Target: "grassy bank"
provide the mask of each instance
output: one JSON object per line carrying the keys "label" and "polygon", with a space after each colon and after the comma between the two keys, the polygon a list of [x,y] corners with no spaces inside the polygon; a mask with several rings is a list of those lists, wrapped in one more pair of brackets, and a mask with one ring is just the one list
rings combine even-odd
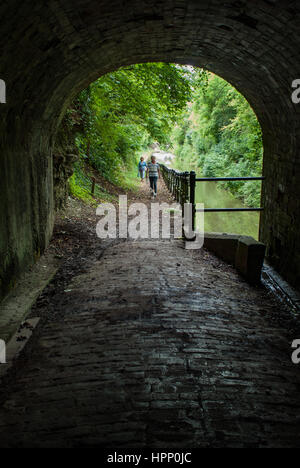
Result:
{"label": "grassy bank", "polygon": [[[118,179],[118,184],[113,183],[105,178],[91,167],[82,161],[77,161],[74,165],[74,172],[72,176],[69,180],[69,193],[71,197],[78,199],[88,204],[96,205],[105,202],[112,202],[117,200],[119,194],[124,193],[137,191],[139,186],[137,176],[137,169],[133,166],[129,169],[124,169],[120,171]],[[92,195],[92,180],[94,177],[96,181],[94,195]]]}

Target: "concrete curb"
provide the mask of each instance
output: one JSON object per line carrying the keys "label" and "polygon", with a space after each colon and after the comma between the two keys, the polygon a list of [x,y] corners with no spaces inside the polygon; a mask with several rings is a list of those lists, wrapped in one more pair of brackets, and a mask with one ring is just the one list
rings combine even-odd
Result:
{"label": "concrete curb", "polygon": [[282,302],[286,304],[292,312],[296,315],[300,314],[300,294],[283,279],[269,264],[265,261],[263,268],[262,275],[262,281],[265,286],[272,291],[275,296]]}
{"label": "concrete curb", "polygon": [[204,247],[225,261],[233,265],[242,276],[251,284],[259,284],[261,279],[261,275],[266,249],[265,245],[257,241],[252,237],[233,234],[222,233],[206,232],[204,236]]}

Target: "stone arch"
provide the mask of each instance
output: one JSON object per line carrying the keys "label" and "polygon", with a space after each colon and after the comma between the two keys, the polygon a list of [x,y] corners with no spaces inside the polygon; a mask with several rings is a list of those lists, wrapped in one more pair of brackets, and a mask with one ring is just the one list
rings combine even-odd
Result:
{"label": "stone arch", "polygon": [[6,291],[12,278],[28,264],[47,244],[51,235],[53,222],[52,170],[51,153],[57,125],[71,98],[89,83],[103,74],[128,64],[155,61],[175,62],[205,67],[232,83],[247,99],[255,111],[262,126],[265,150],[264,173],[267,177],[263,193],[264,212],[261,227],[261,239],[267,244],[269,257],[278,270],[299,287],[300,265],[299,240],[300,222],[299,179],[300,171],[298,151],[299,143],[298,121],[300,109],[291,99],[293,81],[300,77],[298,61],[300,6],[295,2],[271,1],[201,0],[149,0],[125,2],[119,0],[53,1],[34,5],[28,0],[21,3],[13,0],[0,6],[1,17],[5,19],[1,26],[1,48],[3,52],[0,67],[0,78],[6,80],[8,103],[0,107],[1,151],[0,168],[3,179],[1,188],[0,211],[1,238],[0,243],[0,277],[2,281],[2,294]]}

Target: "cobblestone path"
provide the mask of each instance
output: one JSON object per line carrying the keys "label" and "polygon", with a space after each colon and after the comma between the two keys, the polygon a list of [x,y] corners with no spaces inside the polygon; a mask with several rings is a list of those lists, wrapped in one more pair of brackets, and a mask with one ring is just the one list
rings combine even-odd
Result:
{"label": "cobblestone path", "polygon": [[74,278],[55,303],[62,313],[43,321],[23,359],[16,367],[14,379],[2,389],[0,405],[0,447],[136,447],[171,448],[221,447],[300,447],[300,371],[291,361],[290,339],[283,326],[271,320],[279,310],[263,288],[252,288],[231,268],[204,251],[186,251],[182,241],[157,241],[125,242],[109,246],[85,273]]}

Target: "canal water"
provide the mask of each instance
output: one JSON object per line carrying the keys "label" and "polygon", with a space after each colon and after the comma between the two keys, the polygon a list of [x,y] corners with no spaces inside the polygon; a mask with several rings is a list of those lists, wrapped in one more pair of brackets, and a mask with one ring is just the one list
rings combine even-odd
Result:
{"label": "canal water", "polygon": [[[223,232],[247,235],[252,237],[258,241],[259,229],[260,212],[237,212],[235,213],[227,212],[225,213],[205,213],[205,232]],[[196,182],[196,203],[204,203],[205,208],[244,208],[246,207],[241,200],[237,199],[228,191],[223,189],[215,182]],[[199,222],[197,224],[199,228]]]}
{"label": "canal water", "polygon": [[[204,228],[206,232],[223,232],[250,236],[257,240],[259,235],[259,228],[260,212],[238,212],[234,213],[228,212],[226,213],[205,213],[205,224]],[[196,203],[204,203],[206,208],[246,208],[242,201],[236,198],[228,191],[223,189],[215,182],[196,182]],[[157,150],[155,154],[159,163],[172,167],[172,164],[175,158],[174,154],[164,152],[164,151]],[[180,169],[188,171],[194,169],[189,167]],[[250,184],[254,182],[246,182]],[[198,221],[198,229],[200,225]]]}

